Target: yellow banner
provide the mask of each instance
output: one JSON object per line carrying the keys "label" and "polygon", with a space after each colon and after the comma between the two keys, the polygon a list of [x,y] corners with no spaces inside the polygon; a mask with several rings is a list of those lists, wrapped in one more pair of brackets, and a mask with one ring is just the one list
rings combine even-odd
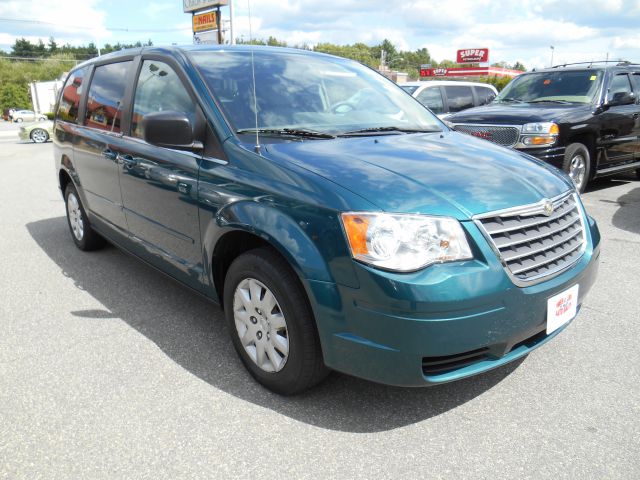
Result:
{"label": "yellow banner", "polygon": [[217,16],[215,11],[192,15],[193,17],[193,31],[194,33],[212,30],[218,29],[217,20]]}

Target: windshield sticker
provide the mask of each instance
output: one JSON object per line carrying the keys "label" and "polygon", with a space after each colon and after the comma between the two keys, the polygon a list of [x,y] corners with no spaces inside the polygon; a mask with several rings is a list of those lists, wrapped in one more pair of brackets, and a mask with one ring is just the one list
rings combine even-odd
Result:
{"label": "windshield sticker", "polygon": [[590,78],[590,81],[595,81],[597,77],[596,75],[592,75]]}

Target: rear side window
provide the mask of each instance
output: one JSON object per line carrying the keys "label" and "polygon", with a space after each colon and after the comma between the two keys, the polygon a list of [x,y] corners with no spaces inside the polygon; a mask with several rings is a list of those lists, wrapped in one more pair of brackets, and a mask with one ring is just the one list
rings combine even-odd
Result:
{"label": "rear side window", "polygon": [[127,76],[132,62],[126,61],[96,67],[88,93],[85,121],[85,125],[95,128],[116,133],[121,133],[122,110],[127,80]]}
{"label": "rear side window", "polygon": [[457,112],[474,106],[473,101],[473,94],[470,86],[444,86],[446,93],[450,112]]}
{"label": "rear side window", "polygon": [[487,104],[495,98],[496,94],[490,88],[482,87],[478,87],[474,87],[478,103],[479,106]]}
{"label": "rear side window", "polygon": [[145,60],[142,65],[136,89],[133,112],[131,133],[133,137],[143,138],[142,119],[146,114],[161,111],[176,111],[184,114],[194,123],[196,114],[196,107],[188,92],[173,69],[165,63],[153,60]]}
{"label": "rear side window", "polygon": [[440,89],[439,87],[432,87],[430,88],[426,88],[421,92],[416,97],[418,101],[427,107],[436,114],[444,113],[444,105]]}
{"label": "rear side window", "polygon": [[72,123],[78,123],[78,110],[80,101],[83,91],[83,82],[85,79],[88,68],[85,67],[72,72],[69,76],[63,88],[60,99],[57,115],[58,119]]}

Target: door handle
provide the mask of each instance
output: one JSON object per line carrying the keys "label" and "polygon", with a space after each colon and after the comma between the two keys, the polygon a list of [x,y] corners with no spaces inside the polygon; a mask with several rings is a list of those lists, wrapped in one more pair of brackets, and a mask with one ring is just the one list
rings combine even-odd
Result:
{"label": "door handle", "polygon": [[102,156],[106,158],[107,159],[114,161],[117,161],[117,153],[108,148],[102,151]]}
{"label": "door handle", "polygon": [[127,168],[131,168],[137,164],[137,161],[130,155],[127,154],[123,155],[117,155],[118,161]]}

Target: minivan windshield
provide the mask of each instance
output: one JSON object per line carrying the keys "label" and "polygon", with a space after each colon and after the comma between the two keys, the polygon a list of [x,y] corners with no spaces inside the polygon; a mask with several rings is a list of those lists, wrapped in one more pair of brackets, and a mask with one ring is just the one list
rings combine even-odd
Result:
{"label": "minivan windshield", "polygon": [[493,102],[510,103],[574,103],[588,104],[592,103],[599,89],[603,75],[603,70],[578,70],[552,71],[522,74],[509,83],[496,98]]}
{"label": "minivan windshield", "polygon": [[[385,78],[361,64],[348,60],[314,54],[255,49],[253,53],[253,69],[251,50],[194,51],[189,55],[237,133],[248,133],[255,130],[275,134],[298,135],[307,138],[330,138],[336,135],[369,135],[440,131],[444,128],[441,122],[418,102]],[[253,83],[255,72],[255,100]]]}

